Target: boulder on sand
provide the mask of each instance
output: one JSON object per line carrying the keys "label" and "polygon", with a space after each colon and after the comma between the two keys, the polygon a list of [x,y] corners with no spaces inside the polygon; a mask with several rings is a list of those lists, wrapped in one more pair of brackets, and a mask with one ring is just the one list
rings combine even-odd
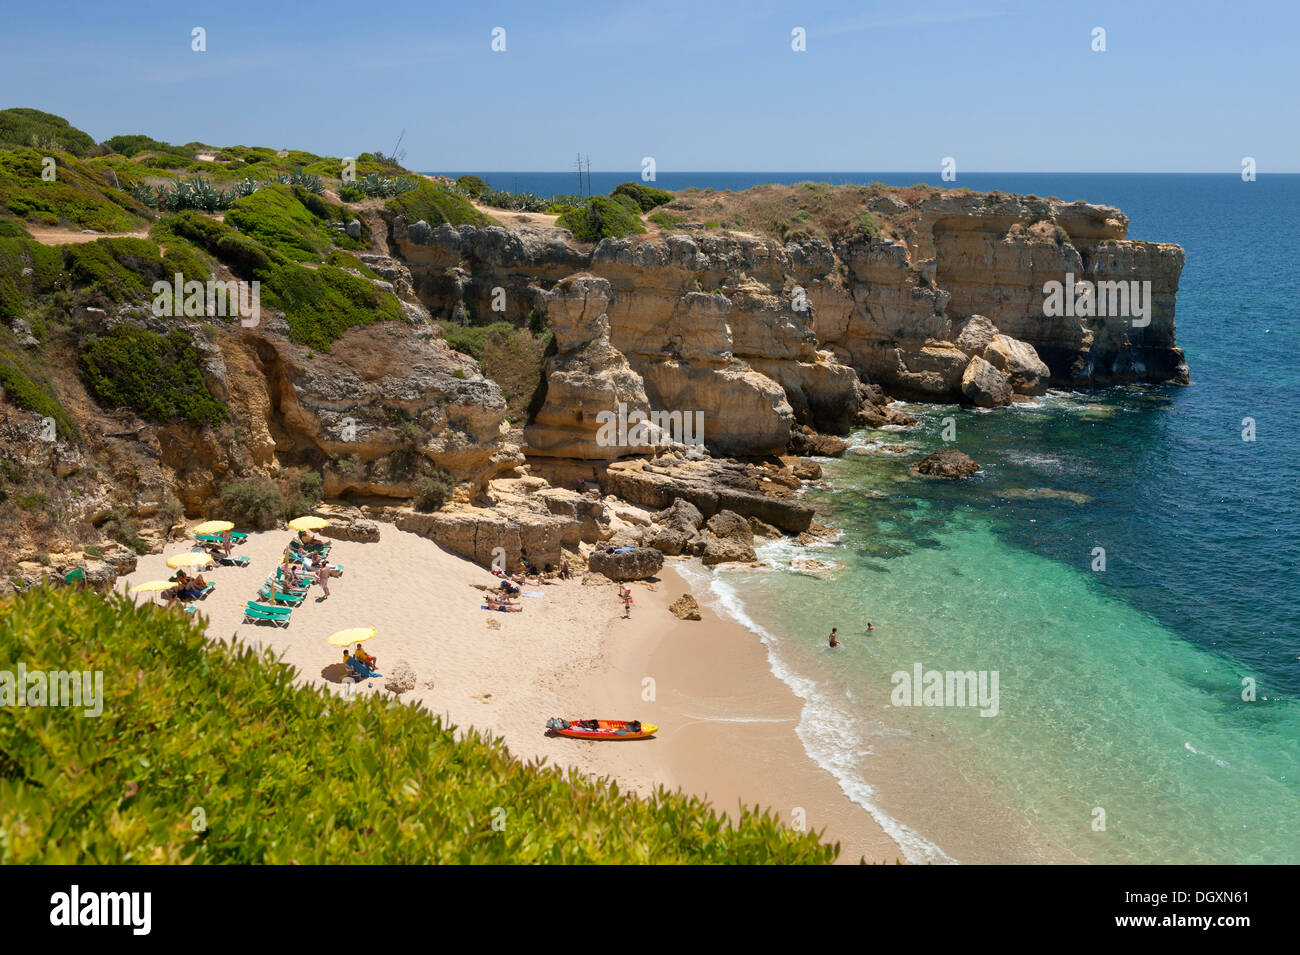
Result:
{"label": "boulder on sand", "polygon": [[672,613],[680,619],[698,621],[702,619],[698,602],[691,594],[684,594],[676,600],[668,607]]}
{"label": "boulder on sand", "polygon": [[588,558],[588,567],[594,573],[599,573],[613,581],[624,581],[651,578],[663,567],[664,557],[662,551],[649,547],[632,547],[617,551],[595,551]]}

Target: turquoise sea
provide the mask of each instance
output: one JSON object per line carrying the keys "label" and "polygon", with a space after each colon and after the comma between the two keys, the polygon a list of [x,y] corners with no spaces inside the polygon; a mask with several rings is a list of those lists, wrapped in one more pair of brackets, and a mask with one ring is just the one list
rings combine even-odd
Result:
{"label": "turquoise sea", "polygon": [[[894,833],[914,861],[1033,859],[1033,846],[1053,847],[1045,856],[1103,863],[1295,863],[1300,861],[1300,326],[1300,176],[1148,175],[963,174],[955,185],[1115,204],[1130,217],[1130,238],[1175,242],[1187,251],[1175,318],[1194,384],[1053,393],[1033,406],[979,413],[954,406],[906,406],[922,423],[913,430],[858,433],[851,454],[823,463],[830,487],[807,494],[823,520],[844,532],[839,543],[815,550],[774,543],[759,554],[786,571],[720,571],[708,580],[720,605],[762,636],[775,670],[806,701],[799,733],[811,754]],[[924,669],[998,672],[999,715],[982,718],[975,709],[891,706],[892,673]],[[741,189],[760,181],[940,183],[936,174],[810,173],[661,173],[657,186]],[[982,464],[982,474],[956,486],[911,479],[907,466],[938,446],[945,417],[956,421],[956,446]],[[484,177],[497,188],[575,192],[576,174],[493,173]],[[830,574],[789,573],[789,561],[803,556],[835,563]],[[637,174],[592,173],[597,193]],[[825,637],[835,625],[845,645],[831,652]],[[1256,441],[1242,440],[1244,418],[1254,419]],[[1105,550],[1105,570],[1094,569],[1094,548]],[[882,444],[905,444],[904,454],[881,453]]]}

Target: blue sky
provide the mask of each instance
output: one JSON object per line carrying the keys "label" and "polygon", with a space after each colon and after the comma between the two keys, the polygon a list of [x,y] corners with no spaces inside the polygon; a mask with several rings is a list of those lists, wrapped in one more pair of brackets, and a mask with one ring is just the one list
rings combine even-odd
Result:
{"label": "blue sky", "polygon": [[[597,170],[639,170],[642,156],[654,156],[659,171],[937,170],[943,157],[955,157],[958,171],[1099,171],[1239,172],[1243,156],[1255,157],[1260,173],[1300,171],[1300,126],[1295,105],[1300,5],[1284,0],[1248,4],[1145,2],[1060,3],[1019,1],[819,3],[605,2],[331,3],[119,3],[45,1],[9,4],[0,38],[0,106],[32,106],[62,115],[98,139],[139,131],[166,141],[294,147],[334,156],[393,146],[404,127],[408,167],[426,170],[567,170],[580,150]],[[207,52],[191,51],[191,29],[206,29]],[[1092,29],[1105,28],[1107,52],[1092,52]],[[506,52],[492,52],[492,28],[505,28]],[[790,49],[795,26],[808,34],[805,53]]]}

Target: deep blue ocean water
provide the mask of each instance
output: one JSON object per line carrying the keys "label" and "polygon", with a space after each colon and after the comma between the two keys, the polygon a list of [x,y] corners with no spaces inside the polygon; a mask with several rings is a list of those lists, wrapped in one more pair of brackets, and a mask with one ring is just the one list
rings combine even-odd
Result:
{"label": "deep blue ocean water", "polygon": [[[846,792],[900,833],[912,858],[988,858],[952,836],[982,823],[975,808],[956,805],[946,822],[876,774],[886,765],[924,794],[966,786],[1008,807],[1034,837],[1095,862],[1300,862],[1300,306],[1300,176],[1100,174],[965,174],[949,185],[932,173],[661,173],[654,185],[738,190],[762,182],[932,183],[1117,205],[1130,218],[1130,238],[1178,243],[1187,252],[1176,309],[1177,340],[1186,353],[1193,384],[1052,394],[1033,407],[977,412],[952,406],[908,406],[923,422],[914,430],[859,433],[852,454],[824,465],[834,489],[810,493],[824,520],[845,532],[838,545],[803,554],[782,543],[760,552],[778,566],[805,555],[837,564],[830,576],[728,570],[710,576],[720,603],[762,635],[775,670],[806,700],[800,733],[809,751],[839,778]],[[1000,716],[890,706],[891,675],[919,661],[927,668],[1000,671]],[[984,467],[967,485],[928,483],[906,477],[907,465],[938,446],[945,417],[956,420],[959,447]],[[493,187],[546,194],[577,192],[577,173],[483,173]],[[592,173],[597,194],[639,174]],[[849,635],[842,653],[824,649],[831,625]],[[902,457],[875,453],[887,443],[907,445]],[[1105,549],[1105,571],[1093,569],[1097,547]],[[1246,418],[1254,421],[1255,441],[1242,440]],[[1256,699],[1242,699],[1251,680]]]}

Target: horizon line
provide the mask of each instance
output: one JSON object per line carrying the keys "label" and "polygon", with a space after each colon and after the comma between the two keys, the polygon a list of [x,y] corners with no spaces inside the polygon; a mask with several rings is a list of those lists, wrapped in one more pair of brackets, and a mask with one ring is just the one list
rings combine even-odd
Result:
{"label": "horizon line", "polygon": [[[935,175],[935,171],[907,170],[819,170],[812,169],[772,170],[718,169],[714,170],[659,170],[657,174],[686,175],[708,175],[731,174],[755,175],[760,174],[789,175],[793,174],[878,175]],[[1094,171],[1062,170],[1038,171],[1016,170],[968,170],[960,173],[956,182],[963,176],[976,175],[1217,175],[1239,177],[1241,171],[1202,170],[1186,171],[1120,170]],[[492,170],[474,169],[476,174],[539,174],[576,175],[575,170],[535,169],[498,169]],[[411,170],[419,173],[429,175],[457,172],[465,175],[471,170],[450,168],[445,170]],[[591,174],[634,173],[640,179],[639,170],[591,169]],[[1266,176],[1300,175],[1300,170],[1292,171],[1256,172],[1256,178]]]}

